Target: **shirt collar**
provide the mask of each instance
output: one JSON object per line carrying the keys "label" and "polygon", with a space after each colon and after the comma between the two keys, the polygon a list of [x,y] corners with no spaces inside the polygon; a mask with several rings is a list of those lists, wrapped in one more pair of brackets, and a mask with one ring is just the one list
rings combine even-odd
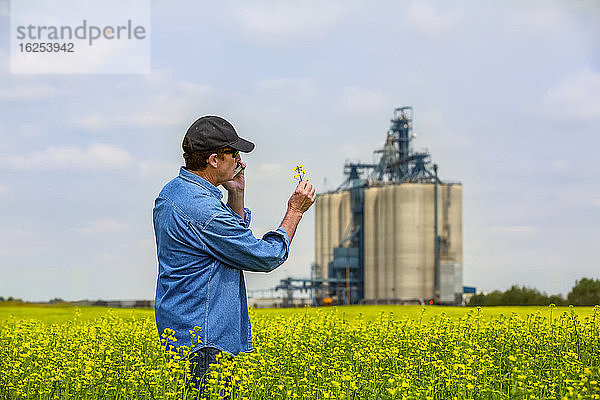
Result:
{"label": "shirt collar", "polygon": [[185,180],[193,183],[204,188],[209,192],[216,197],[221,200],[224,194],[215,186],[209,182],[205,179],[187,170],[182,166],[180,169],[179,177]]}

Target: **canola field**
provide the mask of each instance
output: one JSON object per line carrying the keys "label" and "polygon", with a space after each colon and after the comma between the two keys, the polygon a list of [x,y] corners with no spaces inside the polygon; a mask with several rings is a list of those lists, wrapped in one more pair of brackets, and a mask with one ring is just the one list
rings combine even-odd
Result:
{"label": "canola field", "polygon": [[[330,308],[250,310],[256,351],[230,360],[225,359],[210,372],[211,392],[205,393],[205,398],[264,399],[600,399],[600,308],[514,307],[480,308],[400,306],[351,306]],[[186,385],[188,365],[184,354],[171,352],[168,332],[159,340],[152,311],[97,308],[4,306],[0,306],[0,399],[193,399],[197,394]]]}

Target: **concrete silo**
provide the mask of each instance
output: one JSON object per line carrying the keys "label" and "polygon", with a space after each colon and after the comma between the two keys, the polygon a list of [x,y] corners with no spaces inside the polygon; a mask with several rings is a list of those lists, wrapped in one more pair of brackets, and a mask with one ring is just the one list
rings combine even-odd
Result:
{"label": "concrete silo", "polygon": [[460,304],[462,297],[462,184],[443,182],[437,177],[437,165],[430,172],[428,152],[411,152],[412,108],[404,107],[395,110],[384,148],[378,151],[381,155],[379,164],[350,163],[345,165],[346,180],[336,191],[318,195],[315,205],[315,261],[313,279],[317,288],[316,297],[320,300],[329,297],[337,304],[377,304],[412,303]]}

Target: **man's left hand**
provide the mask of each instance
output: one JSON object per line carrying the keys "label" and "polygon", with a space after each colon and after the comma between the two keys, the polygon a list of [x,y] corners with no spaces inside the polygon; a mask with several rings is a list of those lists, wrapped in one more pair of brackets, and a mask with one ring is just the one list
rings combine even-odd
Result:
{"label": "man's left hand", "polygon": [[223,187],[229,192],[237,192],[244,191],[245,187],[245,178],[244,176],[246,164],[242,161],[239,161],[243,168],[233,179],[223,183]]}

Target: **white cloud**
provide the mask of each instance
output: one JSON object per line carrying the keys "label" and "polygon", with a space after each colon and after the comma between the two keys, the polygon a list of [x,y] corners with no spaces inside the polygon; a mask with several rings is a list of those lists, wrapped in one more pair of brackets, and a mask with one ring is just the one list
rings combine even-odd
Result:
{"label": "white cloud", "polygon": [[275,78],[258,82],[254,87],[257,92],[263,94],[271,94],[288,98],[299,99],[310,99],[317,95],[317,84],[314,80],[306,78]]}
{"label": "white cloud", "polygon": [[117,147],[103,144],[94,144],[85,149],[83,149],[72,146],[62,147],[50,147],[42,151],[35,152],[27,156],[4,155],[0,163],[0,168],[15,170],[31,170],[40,168],[57,169],[75,169],[96,170],[121,169],[129,166],[133,162],[133,157],[127,152]]}
{"label": "white cloud", "polygon": [[181,164],[180,160],[174,160],[170,162],[166,162],[154,160],[147,160],[139,163],[139,169],[142,176],[146,178],[150,177],[165,176],[171,176],[176,171]]}
{"label": "white cloud", "polygon": [[23,101],[41,99],[46,99],[55,96],[58,92],[55,87],[47,85],[22,85],[20,86],[16,86],[0,90],[0,101]]}
{"label": "white cloud", "polygon": [[530,235],[536,232],[538,230],[534,226],[520,225],[496,225],[489,228],[490,232],[503,235],[511,236],[515,236]]}
{"label": "white cloud", "polygon": [[[306,117],[327,95],[326,90],[319,82],[311,78],[298,77],[286,78],[278,77],[255,82],[248,91],[239,93],[234,99],[235,107],[243,117],[239,119],[256,120],[256,115],[276,115],[278,119],[272,118],[267,120],[263,118],[257,128],[264,131],[270,127],[275,128],[279,131],[284,126],[288,127],[292,125],[297,129],[306,130],[314,121]],[[298,112],[299,108],[305,112]],[[287,122],[283,125],[281,121]]]}
{"label": "white cloud", "polygon": [[586,28],[584,22],[588,17],[590,21],[596,21],[600,11],[597,0],[554,1],[542,0],[535,0],[526,2],[519,2],[519,6],[510,8],[511,12],[508,16],[507,21],[511,29],[517,28],[518,32],[529,32],[540,35],[547,34],[551,35],[568,30],[570,25],[574,22],[580,24],[576,29]]}
{"label": "white cloud", "polygon": [[469,149],[473,147],[472,141],[467,134],[458,131],[453,128],[455,116],[447,115],[447,113],[438,109],[428,108],[423,108],[416,111],[413,122],[414,126],[413,131],[417,138],[412,143],[416,150],[425,145],[435,145],[440,148],[463,149]]}
{"label": "white cloud", "polygon": [[557,197],[557,205],[568,212],[572,212],[577,209],[582,207],[586,208],[592,206],[600,206],[600,192],[596,186],[597,185],[576,185],[573,187],[569,187],[568,190],[558,190],[555,194]]}
{"label": "white cloud", "polygon": [[[211,86],[177,80],[169,71],[153,71],[152,74],[141,75],[116,87],[114,91],[121,92],[135,93],[134,97],[127,96],[114,98],[110,103],[103,102],[96,107],[87,106],[85,110],[94,109],[96,111],[86,113],[69,121],[72,125],[93,131],[100,131],[115,126],[127,126],[139,128],[151,127],[156,128],[166,128],[180,125],[182,121],[188,120],[190,115],[196,115],[198,109],[207,108],[214,109],[216,105],[214,91]],[[131,108],[132,100],[136,105],[135,109]]]}
{"label": "white cloud", "polygon": [[407,25],[424,34],[434,36],[445,34],[461,24],[462,19],[456,12],[444,14],[434,9],[431,5],[421,1],[414,1],[410,6],[406,8],[406,12],[404,15],[404,20]]}
{"label": "white cloud", "polygon": [[78,232],[84,234],[88,235],[99,234],[110,234],[119,233],[125,231],[128,225],[110,218],[105,218],[103,219],[98,219],[90,222],[84,226],[78,229]]}
{"label": "white cloud", "polygon": [[[275,163],[262,163],[256,168],[250,171],[248,179],[257,182],[270,182],[277,181],[286,180],[288,177],[285,170],[281,164]],[[289,178],[294,174],[290,171]]]}
{"label": "white cloud", "polygon": [[318,37],[339,23],[349,11],[348,5],[342,2],[313,2],[267,2],[262,5],[241,8],[237,14],[240,25],[244,32],[266,42],[274,43],[290,41],[299,37]]}
{"label": "white cloud", "polygon": [[366,114],[376,112],[382,109],[388,109],[391,102],[385,94],[379,91],[357,86],[349,86],[344,88],[343,89],[341,95],[341,105],[344,112],[351,114]]}
{"label": "white cloud", "polygon": [[88,114],[78,118],[71,121],[76,125],[91,131],[99,131],[106,128],[109,124],[109,120],[108,116],[104,116],[97,114]]}
{"label": "white cloud", "polygon": [[12,192],[11,188],[7,186],[4,186],[0,185],[0,198],[7,198],[11,197],[13,193]]}
{"label": "white cloud", "polygon": [[[564,10],[560,10],[559,8],[553,6],[552,2],[544,2],[543,6],[538,3],[531,3],[529,8],[520,8],[510,15],[509,21],[510,25],[525,29],[538,34],[554,32],[564,23]],[[527,2],[522,4],[526,6]]]}
{"label": "white cloud", "polygon": [[20,228],[16,228],[12,229],[8,228],[0,228],[0,242],[5,243],[9,241],[9,240],[30,241],[34,239],[39,237],[38,233],[33,231]]}
{"label": "white cloud", "polygon": [[0,227],[0,256],[13,255],[20,255],[26,253],[31,254],[31,249],[34,248],[39,252],[39,245],[40,235],[34,231],[21,228],[4,228]]}
{"label": "white cloud", "polygon": [[555,172],[565,172],[569,170],[571,166],[569,160],[563,159],[557,159],[552,162],[549,169]]}
{"label": "white cloud", "polygon": [[558,119],[573,119],[585,121],[595,121],[600,120],[600,73],[589,69],[585,69],[577,74],[566,78],[559,84],[547,91],[542,103],[546,112]]}

